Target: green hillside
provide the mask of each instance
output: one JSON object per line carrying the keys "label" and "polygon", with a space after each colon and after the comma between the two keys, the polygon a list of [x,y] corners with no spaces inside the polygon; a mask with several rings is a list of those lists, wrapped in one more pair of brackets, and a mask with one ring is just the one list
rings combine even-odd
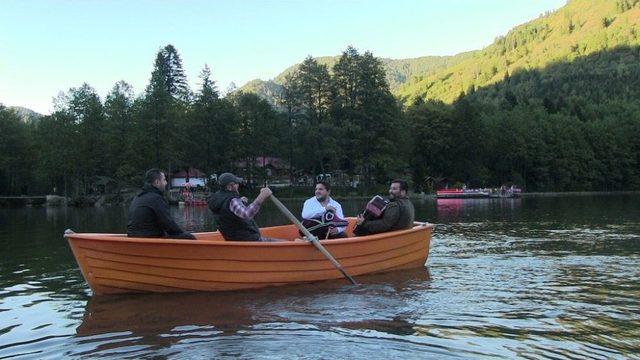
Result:
{"label": "green hillside", "polygon": [[454,65],[465,59],[470,58],[476,51],[459,53],[454,56],[428,56],[411,59],[381,59],[386,71],[387,80],[393,93],[396,93],[403,84],[417,77],[420,78],[434,71]]}
{"label": "green hillside", "polygon": [[[386,72],[386,77],[392,92],[394,93],[398,91],[402,85],[416,77],[421,78],[436,70],[446,68],[473,56],[474,52],[466,52],[452,56],[428,56],[410,59],[392,59],[384,58],[380,59]],[[264,80],[256,79],[249,82],[242,86],[239,90],[246,92],[258,94],[261,97],[273,103],[281,91],[281,86],[284,82],[286,76],[293,73],[301,64],[296,64],[287,68],[272,80]],[[330,71],[340,58],[339,56],[327,56],[314,58],[320,65],[326,65]]]}
{"label": "green hillside", "polygon": [[403,85],[397,93],[406,102],[410,102],[417,98],[441,100],[450,103],[462,93],[497,83],[520,71],[542,69],[557,62],[571,62],[578,58],[620,46],[634,46],[640,44],[640,0],[572,0],[559,10],[514,28],[505,36],[498,37],[493,44],[454,65],[420,78],[416,78]]}
{"label": "green hillside", "polygon": [[640,188],[640,142],[637,134],[640,130],[640,25],[640,1],[573,0],[559,10],[517,27],[471,58],[404,86],[401,91],[402,100],[409,104],[406,113],[412,124],[414,150],[412,162],[416,182],[429,177],[454,179],[474,185],[516,183],[530,190],[557,191],[598,190],[627,190]]}

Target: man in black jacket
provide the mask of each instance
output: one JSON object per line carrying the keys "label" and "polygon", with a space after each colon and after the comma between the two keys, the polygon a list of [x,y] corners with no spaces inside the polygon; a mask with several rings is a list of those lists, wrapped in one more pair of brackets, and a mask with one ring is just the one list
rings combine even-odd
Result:
{"label": "man in black jacket", "polygon": [[141,191],[133,200],[130,206],[128,215],[127,234],[130,237],[159,238],[160,237],[184,239],[197,239],[191,234],[183,231],[173,220],[170,215],[168,206],[163,196],[167,183],[166,178],[164,173],[157,169],[150,169],[145,175],[145,183]]}

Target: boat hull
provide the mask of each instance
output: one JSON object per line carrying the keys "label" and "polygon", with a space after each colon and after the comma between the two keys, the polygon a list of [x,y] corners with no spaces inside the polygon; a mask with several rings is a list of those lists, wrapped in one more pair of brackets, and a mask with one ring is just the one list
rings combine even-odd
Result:
{"label": "boat hull", "polygon": [[[293,225],[262,228],[263,236],[290,240],[275,243],[225,241],[218,232],[196,233],[197,240],[154,239],[132,238],[116,234],[70,234],[66,236],[85,279],[95,294],[107,294],[137,292],[225,291],[302,283],[343,278],[342,274],[310,243],[298,239],[297,229]],[[321,241],[323,245],[341,264],[351,276],[355,276],[423,266],[427,260],[433,225],[418,224],[411,229],[367,236]],[[349,234],[355,219],[350,219]]]}

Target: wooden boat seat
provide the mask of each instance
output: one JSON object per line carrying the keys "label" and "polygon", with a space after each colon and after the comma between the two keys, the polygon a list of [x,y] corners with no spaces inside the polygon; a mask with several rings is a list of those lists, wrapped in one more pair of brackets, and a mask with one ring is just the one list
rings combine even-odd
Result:
{"label": "wooden boat seat", "polygon": [[[261,228],[261,235],[264,237],[294,241],[301,238],[297,228],[292,224],[290,225],[285,225],[266,228]],[[194,234],[198,240],[224,242],[225,240],[220,233],[217,231],[215,232],[198,233]],[[347,218],[349,224],[345,232],[348,237],[356,236],[352,233],[356,223],[356,218]]]}

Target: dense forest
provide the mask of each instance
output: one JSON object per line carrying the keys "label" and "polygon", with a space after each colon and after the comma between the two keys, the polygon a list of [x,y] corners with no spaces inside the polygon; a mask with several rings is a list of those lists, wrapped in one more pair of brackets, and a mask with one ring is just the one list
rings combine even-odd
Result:
{"label": "dense forest", "polygon": [[[640,190],[640,42],[640,0],[599,1],[572,0],[562,8],[516,28],[483,50],[445,59],[429,59],[424,74],[391,87],[387,63],[368,52],[361,53],[352,46],[328,62],[309,57],[280,76],[277,90],[260,96],[246,89],[220,96],[210,68],[202,69],[198,89],[190,90],[178,51],[172,44],[159,49],[147,88],[137,97],[125,81],[118,82],[103,100],[88,83],[70,89],[54,99],[55,112],[37,120],[25,121],[16,111],[0,106],[0,194],[41,194],[53,192],[80,195],[91,191],[91,183],[99,176],[108,176],[123,184],[138,184],[146,168],[180,169],[190,165],[210,174],[235,169],[240,159],[252,164],[255,157],[272,156],[286,159],[298,173],[318,174],[340,172],[361,175],[366,184],[384,183],[397,175],[411,179],[415,188],[425,189],[428,179],[479,186],[498,186],[507,182],[522,186],[529,191]],[[261,168],[250,169],[246,177],[261,179],[267,175]]]}
{"label": "dense forest", "polygon": [[[280,100],[285,111],[278,111],[266,101],[251,93],[235,92],[223,98],[218,93],[210,69],[205,66],[200,75],[200,87],[194,93],[189,89],[178,50],[169,44],[158,52],[149,84],[141,96],[134,97],[131,86],[119,81],[103,101],[88,83],[71,89],[55,98],[55,113],[32,122],[22,122],[16,111],[1,108],[2,158],[0,179],[4,193],[42,193],[55,188],[64,193],[77,195],[89,192],[97,176],[109,176],[121,183],[138,183],[146,168],[182,169],[191,165],[209,174],[237,170],[239,161],[254,165],[256,157],[275,156],[288,160],[299,173],[316,174],[342,169],[351,174],[362,174],[368,183],[407,171],[404,156],[395,161],[394,137],[403,147],[402,132],[407,130],[398,102],[390,93],[380,61],[370,53],[360,54],[352,47],[347,50],[333,69],[331,76],[327,68],[309,57],[296,73],[286,79],[286,95]],[[242,175],[262,181],[266,174],[262,168],[257,167]]]}

